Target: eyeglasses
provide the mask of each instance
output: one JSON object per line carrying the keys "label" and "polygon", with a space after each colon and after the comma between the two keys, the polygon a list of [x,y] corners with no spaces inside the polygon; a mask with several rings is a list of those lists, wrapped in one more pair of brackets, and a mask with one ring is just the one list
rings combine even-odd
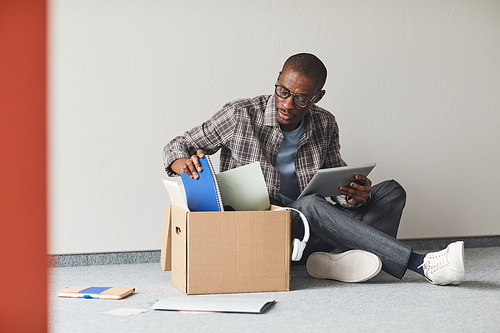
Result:
{"label": "eyeglasses", "polygon": [[283,99],[287,99],[288,97],[293,96],[293,100],[296,105],[301,108],[305,108],[308,104],[314,100],[317,94],[317,93],[310,99],[307,97],[303,95],[299,94],[295,94],[289,91],[287,88],[277,84],[275,86],[275,92],[277,96]]}

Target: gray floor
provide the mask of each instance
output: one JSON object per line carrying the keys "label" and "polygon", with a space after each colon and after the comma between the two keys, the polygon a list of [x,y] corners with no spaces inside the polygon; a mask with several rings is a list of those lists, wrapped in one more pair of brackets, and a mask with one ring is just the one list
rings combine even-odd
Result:
{"label": "gray floor", "polygon": [[[408,272],[401,282],[382,272],[367,283],[349,284],[326,280],[319,280],[309,277],[304,266],[292,266],[291,291],[286,292],[203,296],[208,297],[241,297],[274,299],[278,302],[265,314],[185,314],[177,312],[152,310],[138,315],[123,317],[102,313],[119,308],[137,308],[150,309],[152,301],[170,296],[195,297],[201,296],[186,296],[170,284],[170,272],[163,272],[159,263],[151,263],[51,268],[50,297],[50,332],[264,332],[482,332],[500,332],[500,247],[466,248],[466,278],[460,286],[434,286],[413,272]],[[123,300],[93,300],[58,298],[55,292],[70,286],[105,286],[136,287],[136,293]]]}

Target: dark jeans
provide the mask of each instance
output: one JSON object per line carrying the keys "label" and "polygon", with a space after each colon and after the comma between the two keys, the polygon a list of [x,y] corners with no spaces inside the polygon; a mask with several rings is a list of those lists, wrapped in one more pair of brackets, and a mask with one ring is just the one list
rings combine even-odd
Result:
{"label": "dark jeans", "polygon": [[[389,180],[373,186],[371,198],[363,205],[354,209],[345,208],[327,201],[323,196],[316,194],[306,196],[288,205],[299,210],[307,217],[311,232],[311,236],[301,261],[304,262],[311,253],[319,251],[329,252],[335,249],[345,250],[354,249],[361,249],[375,254],[380,257],[383,265],[381,269],[398,278],[402,278],[406,270],[407,263],[412,250],[409,246],[396,239],[402,213],[406,200],[406,194],[403,188],[394,180]],[[292,238],[303,238],[303,224],[298,214],[292,211]]]}

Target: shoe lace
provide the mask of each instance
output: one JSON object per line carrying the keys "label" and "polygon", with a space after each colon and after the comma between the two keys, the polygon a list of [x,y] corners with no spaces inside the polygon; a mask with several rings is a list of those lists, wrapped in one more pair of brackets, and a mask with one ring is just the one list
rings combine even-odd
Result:
{"label": "shoe lace", "polygon": [[429,274],[435,272],[449,264],[449,262],[447,259],[447,252],[445,251],[429,254],[424,257],[424,261],[418,268],[424,267],[423,268],[424,272],[426,272]]}

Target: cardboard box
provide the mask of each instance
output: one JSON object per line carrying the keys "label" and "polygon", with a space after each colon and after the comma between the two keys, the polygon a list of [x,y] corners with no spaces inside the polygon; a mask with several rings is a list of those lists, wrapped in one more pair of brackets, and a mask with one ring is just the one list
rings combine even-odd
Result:
{"label": "cardboard box", "polygon": [[207,212],[189,212],[179,207],[170,205],[164,215],[164,221],[161,254],[161,263],[164,270],[172,270],[172,284],[187,294],[206,294],[252,292],[289,291],[291,246],[290,235],[290,211],[255,211]]}

